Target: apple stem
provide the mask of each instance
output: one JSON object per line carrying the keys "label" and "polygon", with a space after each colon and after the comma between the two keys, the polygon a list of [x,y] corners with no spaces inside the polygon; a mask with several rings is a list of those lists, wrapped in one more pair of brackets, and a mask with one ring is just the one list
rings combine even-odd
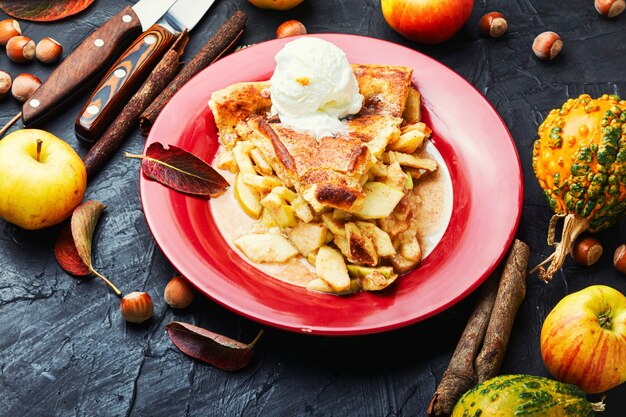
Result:
{"label": "apple stem", "polygon": [[37,145],[36,152],[36,159],[39,163],[40,159],[41,153],[43,141],[41,139],[37,139],[36,142],[36,147]]}
{"label": "apple stem", "polygon": [[0,137],[2,137],[7,130],[18,120],[22,117],[22,112],[20,112],[12,119],[1,129],[0,130]]}
{"label": "apple stem", "polygon": [[609,309],[606,313],[600,314],[598,318],[600,326],[604,329],[606,329],[610,330],[612,327],[611,314],[611,310]]}
{"label": "apple stem", "polygon": [[260,329],[259,332],[253,341],[249,344],[250,348],[253,348],[259,340],[262,335],[263,335],[264,331],[263,329]]}
{"label": "apple stem", "polygon": [[117,296],[121,297],[122,295],[121,291],[110,281],[109,280],[94,269],[90,267],[91,272],[105,282],[114,292]]}

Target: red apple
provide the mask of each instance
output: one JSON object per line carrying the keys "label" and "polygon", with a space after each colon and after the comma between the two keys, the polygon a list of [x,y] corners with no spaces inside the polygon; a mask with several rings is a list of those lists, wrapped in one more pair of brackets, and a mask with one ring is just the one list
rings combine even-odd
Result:
{"label": "red apple", "polygon": [[626,381],[626,297],[618,291],[610,287],[599,285],[594,285],[565,297],[557,304],[544,321],[541,333],[541,351],[544,363],[549,372],[559,381],[577,385],[586,393],[599,393],[610,389]]}
{"label": "red apple", "polygon": [[432,44],[443,42],[451,38],[464,24],[470,16],[473,6],[474,0],[381,0],[382,10],[385,19],[392,29],[409,39],[423,43]]}

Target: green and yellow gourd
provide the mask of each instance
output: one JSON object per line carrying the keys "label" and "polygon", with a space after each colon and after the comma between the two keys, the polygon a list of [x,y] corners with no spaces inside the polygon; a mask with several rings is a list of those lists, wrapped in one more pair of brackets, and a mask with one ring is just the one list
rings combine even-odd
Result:
{"label": "green and yellow gourd", "polygon": [[[533,170],[552,210],[557,214],[551,219],[548,244],[555,246],[555,252],[535,269],[541,269],[540,276],[547,282],[562,265],[577,236],[585,230],[595,232],[611,226],[626,213],[626,102],[615,95],[604,95],[594,100],[588,95],[584,94],[575,99],[570,99],[559,109],[552,109],[538,130],[539,137],[534,144],[532,159]],[[554,231],[556,223],[560,217],[565,217],[561,242],[554,243]],[[546,262],[551,262],[546,271],[542,268]]]}
{"label": "green and yellow gourd", "polygon": [[591,403],[586,400],[585,395],[578,387],[542,377],[526,375],[502,375],[483,382],[466,392],[456,404],[451,417],[590,417],[595,415],[594,411],[602,411],[605,407],[600,403]]}

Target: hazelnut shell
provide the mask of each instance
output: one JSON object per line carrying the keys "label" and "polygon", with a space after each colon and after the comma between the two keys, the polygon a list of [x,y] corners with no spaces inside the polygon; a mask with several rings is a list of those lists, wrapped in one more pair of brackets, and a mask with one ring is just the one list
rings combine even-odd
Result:
{"label": "hazelnut shell", "polygon": [[44,38],[37,44],[35,53],[38,60],[44,63],[51,63],[57,60],[61,55],[63,51],[63,48],[61,44],[55,40],[51,38]]}
{"label": "hazelnut shell", "polygon": [[23,73],[18,75],[13,82],[11,90],[13,97],[20,101],[25,102],[41,85],[41,80],[35,76],[31,74],[27,73]]}
{"label": "hazelnut shell", "polygon": [[288,20],[283,23],[277,28],[276,33],[277,38],[282,38],[301,35],[307,34],[307,31],[304,25],[300,22],[296,20]]}
{"label": "hazelnut shell", "polygon": [[8,41],[6,45],[6,51],[8,58],[17,63],[25,63],[30,61],[34,58],[36,46],[33,40],[25,36],[15,36]]}
{"label": "hazelnut shell", "polygon": [[572,247],[570,251],[570,254],[577,263],[584,266],[589,266],[595,264],[600,258],[603,252],[602,244],[595,238],[591,237],[586,237],[577,241]]}
{"label": "hazelnut shell", "polygon": [[538,58],[544,60],[551,60],[555,58],[561,51],[563,46],[563,42],[559,35],[554,32],[548,31],[540,34],[536,37],[533,43],[532,48],[533,51]]}
{"label": "hazelnut shell", "polygon": [[126,321],[139,324],[147,320],[152,317],[154,309],[151,297],[145,292],[131,292],[122,298],[120,305],[121,314]]}
{"label": "hazelnut shell", "polygon": [[614,267],[620,272],[624,274],[626,274],[626,245],[622,244],[615,250],[613,259]]}
{"label": "hazelnut shell", "polygon": [[5,46],[11,38],[21,35],[22,33],[19,23],[14,19],[6,19],[1,21],[0,22],[0,45]]}
{"label": "hazelnut shell", "polygon": [[185,308],[191,304],[195,296],[195,289],[183,278],[179,276],[174,276],[168,283],[164,291],[164,298],[167,304],[174,308],[180,309]]}

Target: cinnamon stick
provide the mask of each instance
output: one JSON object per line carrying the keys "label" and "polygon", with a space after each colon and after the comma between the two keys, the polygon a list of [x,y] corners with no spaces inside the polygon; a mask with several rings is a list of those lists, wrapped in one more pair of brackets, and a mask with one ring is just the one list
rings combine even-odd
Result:
{"label": "cinnamon stick", "polygon": [[228,20],[209,40],[194,57],[169,84],[145,111],[140,115],[140,125],[143,135],[147,136],[154,122],[164,107],[175,93],[188,81],[195,75],[203,69],[223,56],[233,49],[238,40],[242,37],[247,19],[246,14],[241,11],[236,11]]}
{"label": "cinnamon stick", "polygon": [[188,40],[188,35],[186,30],[178,38],[174,44],[163,57],[139,89],[133,96],[128,103],[95,144],[91,148],[83,160],[86,168],[88,179],[92,176],[103,166],[125,141],[128,134],[137,124],[139,115],[157,96],[182,67],[181,56]]}
{"label": "cinnamon stick", "polygon": [[525,279],[530,251],[527,245],[519,240],[515,240],[507,258],[500,279],[495,275],[489,278],[481,292],[478,302],[465,328],[455,351],[438,387],[432,398],[427,411],[429,416],[446,417],[450,416],[458,399],[475,384],[495,376],[500,368],[512,328],[515,315],[525,295]]}
{"label": "cinnamon stick", "polygon": [[496,376],[500,369],[506,350],[517,311],[525,296],[526,290],[526,285],[525,281],[530,252],[529,247],[519,240],[515,240],[505,265],[497,295],[481,351],[476,359],[475,366],[479,383]]}
{"label": "cinnamon stick", "polygon": [[494,274],[488,280],[481,291],[477,304],[465,327],[454,353],[438,387],[431,400],[428,410],[428,416],[450,416],[456,402],[462,395],[466,391],[477,383],[477,377],[474,368],[474,361],[482,344],[496,298],[498,289],[499,277]]}

